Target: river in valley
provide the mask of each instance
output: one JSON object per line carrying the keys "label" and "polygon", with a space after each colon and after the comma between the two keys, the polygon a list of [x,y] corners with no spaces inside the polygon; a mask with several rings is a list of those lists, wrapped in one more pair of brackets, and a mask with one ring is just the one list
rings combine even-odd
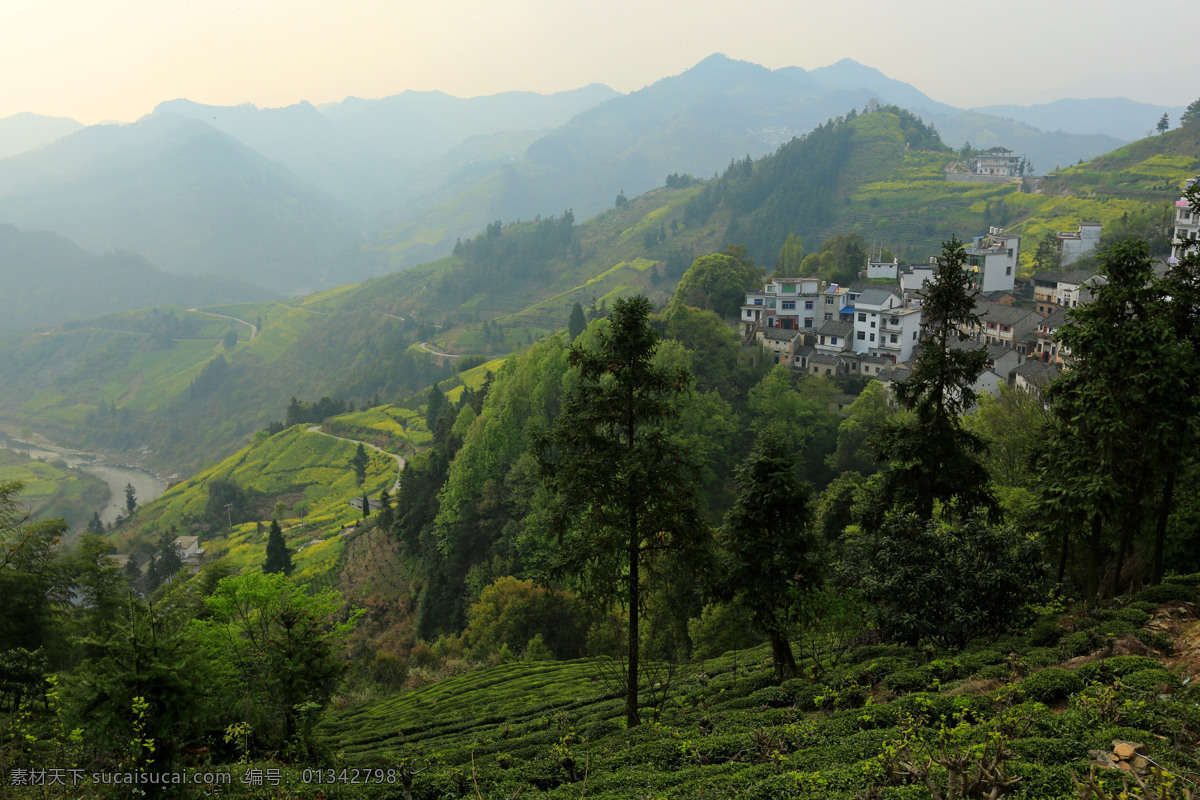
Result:
{"label": "river in valley", "polygon": [[58,446],[38,437],[41,441],[33,442],[0,434],[0,444],[19,453],[27,452],[30,458],[50,462],[61,460],[69,466],[89,473],[103,481],[110,487],[109,503],[100,511],[100,520],[106,524],[115,520],[117,516],[125,510],[125,485],[133,485],[138,505],[145,504],[158,497],[166,488],[166,483],[150,472],[133,467],[105,463],[103,455]]}

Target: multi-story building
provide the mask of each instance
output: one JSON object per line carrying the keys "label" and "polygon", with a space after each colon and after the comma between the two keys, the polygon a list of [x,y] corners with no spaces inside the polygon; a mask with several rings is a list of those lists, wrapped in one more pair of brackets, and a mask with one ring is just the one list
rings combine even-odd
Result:
{"label": "multi-story building", "polygon": [[[1181,196],[1175,203],[1175,227],[1171,255],[1167,263],[1176,265],[1189,248],[1200,246],[1200,215],[1193,211],[1186,197]],[[1186,180],[1186,187],[1190,188],[1200,181],[1200,177]]]}
{"label": "multi-story building", "polygon": [[966,248],[967,267],[977,274],[975,283],[980,292],[991,292],[1000,290],[1010,292],[1014,291],[1021,237],[1005,233],[1004,229],[991,227],[988,234],[974,237],[972,244]]}
{"label": "multi-story building", "polygon": [[765,328],[781,328],[787,330],[813,329],[820,326],[814,322],[821,319],[817,310],[820,279],[812,278],[775,279],[765,285],[761,291],[747,292],[745,304],[741,308],[741,320],[743,336],[748,335],[751,330]]}
{"label": "multi-story building", "polygon": [[1003,147],[997,146],[979,153],[975,163],[974,173],[984,175],[991,175],[1003,177],[1017,177],[1019,173],[1021,157],[1013,155],[1013,151]]}
{"label": "multi-story building", "polygon": [[853,311],[854,337],[852,348],[858,353],[866,353],[873,356],[884,356],[896,361],[904,361],[911,357],[912,349],[919,341],[921,322],[921,312],[919,308],[905,308],[898,293],[892,290],[880,288],[863,290],[854,301]]}
{"label": "multi-story building", "polygon": [[1081,223],[1076,232],[1058,232],[1056,236],[1060,258],[1059,264],[1064,268],[1074,264],[1079,258],[1092,252],[1098,247],[1102,231],[1102,223]]}
{"label": "multi-story building", "polygon": [[990,345],[997,345],[1019,351],[1026,338],[1034,331],[1041,317],[1034,310],[998,304],[981,298],[976,300],[975,309],[982,326],[967,332],[977,341]]}

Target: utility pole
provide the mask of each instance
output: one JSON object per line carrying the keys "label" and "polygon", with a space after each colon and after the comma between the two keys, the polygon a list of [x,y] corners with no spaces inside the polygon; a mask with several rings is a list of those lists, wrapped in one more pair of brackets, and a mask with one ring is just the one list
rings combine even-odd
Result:
{"label": "utility pole", "polygon": [[233,503],[228,503],[224,505],[227,512],[227,521],[228,519],[230,533],[232,533],[231,510]]}

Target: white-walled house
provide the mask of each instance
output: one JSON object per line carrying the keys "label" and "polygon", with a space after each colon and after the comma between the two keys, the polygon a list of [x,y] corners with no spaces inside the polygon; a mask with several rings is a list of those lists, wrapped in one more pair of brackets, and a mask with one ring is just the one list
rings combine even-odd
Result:
{"label": "white-walled house", "polygon": [[1010,292],[1014,290],[1018,262],[1021,237],[1006,233],[1004,229],[991,227],[988,234],[974,237],[970,246],[966,247],[967,267],[977,274],[975,282],[980,292],[1005,291]]}
{"label": "white-walled house", "polygon": [[819,326],[818,297],[820,290],[820,280],[814,277],[808,278],[775,279],[765,285],[761,291],[747,292],[745,304],[741,306],[740,320],[744,337],[751,329],[768,327],[789,330],[813,329]]}
{"label": "white-walled house", "polygon": [[[1200,214],[1193,212],[1186,198],[1182,196],[1174,204],[1175,216],[1175,225],[1172,243],[1172,252],[1168,263],[1172,265],[1177,264],[1187,250],[1192,247],[1200,247]],[[1190,188],[1200,181],[1200,177],[1187,179],[1185,187]]]}
{"label": "white-walled house", "polygon": [[853,349],[859,353],[867,353],[873,356],[886,356],[897,362],[908,360],[919,339],[921,323],[921,312],[919,308],[905,308],[898,293],[887,289],[867,289],[858,295],[853,305],[854,334]]}
{"label": "white-walled house", "polygon": [[1099,244],[1102,231],[1102,223],[1081,223],[1076,232],[1060,232],[1056,234],[1060,257],[1060,266],[1065,267],[1072,265],[1081,257],[1095,251]]}

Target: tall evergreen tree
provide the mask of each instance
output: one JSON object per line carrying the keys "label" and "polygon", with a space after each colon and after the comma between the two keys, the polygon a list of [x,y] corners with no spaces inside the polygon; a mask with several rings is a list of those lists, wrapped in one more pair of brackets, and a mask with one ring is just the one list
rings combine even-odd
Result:
{"label": "tall evergreen tree", "polygon": [[125,506],[128,514],[132,515],[137,508],[136,489],[128,482],[124,490],[125,502]]}
{"label": "tall evergreen tree", "polygon": [[579,302],[576,302],[571,311],[568,326],[569,340],[574,341],[585,328],[587,323],[582,306]]}
{"label": "tall evergreen tree", "polygon": [[549,432],[539,440],[539,465],[542,478],[553,499],[553,524],[559,539],[556,570],[576,576],[581,591],[594,600],[623,602],[629,617],[625,654],[625,717],[628,727],[639,725],[640,620],[651,558],[681,558],[695,547],[706,529],[698,511],[699,470],[684,448],[672,444],[665,423],[675,415],[675,398],[688,391],[692,378],[687,368],[657,366],[658,334],[649,324],[650,302],[644,295],[615,301],[608,324],[599,331],[590,346],[574,345],[568,358],[580,377]]}
{"label": "tall evergreen tree", "polygon": [[362,485],[365,480],[367,468],[369,464],[369,458],[364,446],[360,441],[357,446],[355,453],[351,461],[351,466],[353,467],[358,485]]}
{"label": "tall evergreen tree", "polygon": [[288,575],[293,571],[293,565],[290,551],[287,547],[278,520],[273,519],[269,530],[266,551],[266,559],[262,571],[267,574],[280,573]]}
{"label": "tall evergreen tree", "polygon": [[967,332],[981,325],[974,306],[978,293],[973,287],[973,274],[966,269],[966,254],[961,242],[955,236],[944,244],[934,277],[927,283],[922,308],[924,333],[911,377],[895,386],[895,395],[901,404],[916,413],[886,423],[872,439],[878,460],[890,465],[881,473],[885,502],[929,518],[937,501],[961,516],[974,507],[996,508],[980,456],[985,446],[980,438],[963,427],[960,416],[975,404],[974,383],[988,363],[985,349],[968,350],[954,345],[970,340]]}
{"label": "tall evergreen tree", "polygon": [[723,556],[720,594],[727,599],[740,594],[757,630],[771,641],[775,678],[778,682],[797,676],[797,669],[789,638],[790,629],[797,615],[802,594],[817,587],[821,575],[816,541],[812,531],[813,512],[810,488],[796,479],[797,463],[789,438],[772,426],[761,431],[749,456],[736,473],[737,499],[727,515],[719,540]]}

